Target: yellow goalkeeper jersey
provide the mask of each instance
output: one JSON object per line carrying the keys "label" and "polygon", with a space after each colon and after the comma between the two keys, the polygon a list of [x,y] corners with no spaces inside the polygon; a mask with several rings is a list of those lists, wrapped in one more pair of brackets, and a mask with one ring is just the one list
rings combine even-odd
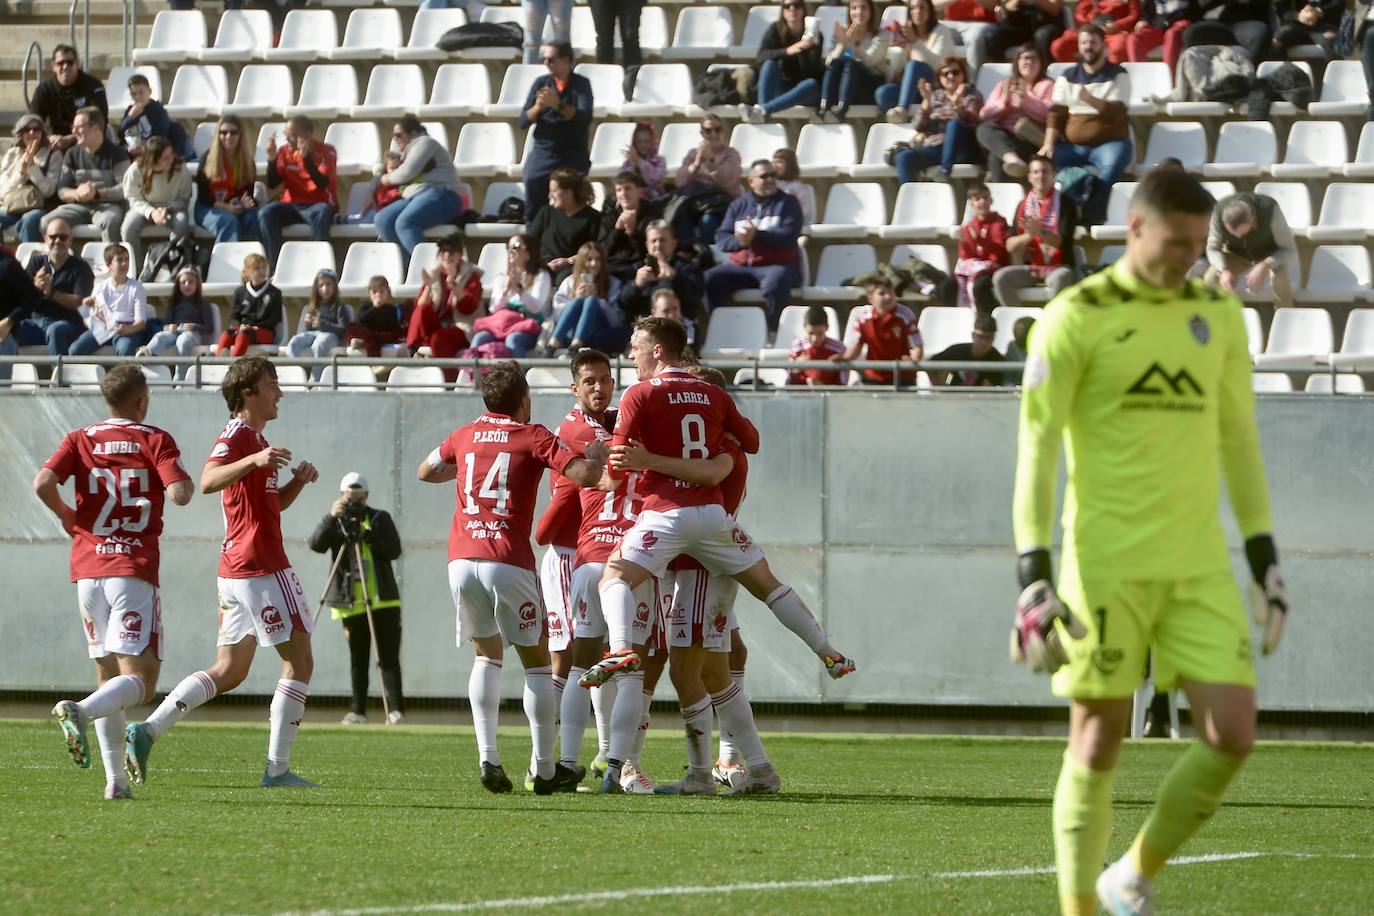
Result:
{"label": "yellow goalkeeper jersey", "polygon": [[1230,568],[1219,511],[1220,472],[1225,471],[1229,496],[1244,537],[1272,530],[1269,499],[1258,441],[1247,341],[1241,304],[1234,296],[1191,280],[1180,290],[1155,289],[1130,274],[1122,260],[1064,292],[1048,304],[1031,332],[1020,414],[1013,516],[1017,552],[1050,545],[1060,442],[1065,443],[1067,480],[1063,511],[1063,565],[1093,578],[1151,579],[1191,577]]}

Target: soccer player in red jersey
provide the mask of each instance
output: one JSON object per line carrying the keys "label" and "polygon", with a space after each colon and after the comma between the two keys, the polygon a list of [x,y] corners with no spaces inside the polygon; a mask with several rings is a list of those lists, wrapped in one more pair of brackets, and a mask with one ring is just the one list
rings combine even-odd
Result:
{"label": "soccer player in red jersey", "polygon": [[[639,518],[608,563],[599,591],[611,638],[611,652],[579,681],[584,685],[599,683],[615,671],[635,671],[641,662],[629,641],[629,624],[635,609],[633,590],[651,577],[661,576],[672,559],[683,552],[692,555],[715,574],[731,576],[762,601],[821,658],[831,676],[837,678],[854,671],[854,663],[837,652],[800,598],[773,575],[762,552],[724,509],[719,486],[697,484],[652,469],[644,474],[640,487],[645,503]],[[686,342],[683,326],[672,320],[650,318],[639,321],[631,340],[631,352],[640,381],[622,396],[614,437],[616,446],[637,441],[653,454],[674,459],[709,459],[721,453],[726,434],[734,435],[744,453],[755,453],[759,446],[758,432],[724,391],[679,368]],[[753,722],[746,698],[727,687],[714,706],[723,728],[737,733],[746,731],[745,718]],[[674,682],[699,676],[704,652],[688,650],[679,666],[674,656]],[[779,779],[771,767],[759,766],[745,785],[751,791],[776,791]],[[612,756],[606,778],[621,762]]]}
{"label": "soccer player in red jersey", "polygon": [[[144,422],[151,401],[147,380],[138,366],[126,365],[114,368],[101,380],[101,392],[110,410],[110,419],[69,433],[35,477],[34,490],[72,538],[71,576],[77,587],[79,608],[85,631],[89,656],[96,662],[98,689],[80,701],[62,700],[53,709],[74,761],[84,769],[90,764],[87,730],[94,721],[106,775],[106,799],[132,798],[123,766],[126,709],[154,695],[161,658],[161,623],[158,591],[159,537],[163,527],[164,494],[179,506],[189,503],[194,488],[181,462],[178,447],[169,434]],[[68,479],[75,478],[75,508],[67,504],[58,489]]]}
{"label": "soccer player in red jersey", "polygon": [[239,685],[247,675],[259,645],[274,646],[282,660],[282,672],[270,705],[270,737],[262,788],[318,788],[289,770],[289,758],[305,708],[313,665],[310,635],[314,621],[299,581],[286,556],[281,535],[280,513],[294,503],[304,486],[318,479],[318,472],[310,462],[298,461],[287,484],[278,488],[278,472],[293,460],[290,450],[269,445],[261,430],[277,416],[282,395],[272,363],[261,356],[247,356],[233,362],[220,388],[233,420],[222,430],[204,466],[200,484],[203,494],[221,493],[226,533],[221,549],[217,586],[221,612],[215,665],[184,678],[145,722],[128,726],[127,763],[136,783],[145,781],[150,746],[192,709]]}
{"label": "soccer player in red jersey", "polygon": [[416,476],[429,483],[457,482],[457,504],[449,540],[449,580],[457,611],[457,645],[471,639],[477,654],[468,687],[477,738],[481,784],[491,792],[509,792],[512,786],[502,767],[496,743],[500,676],[505,644],[514,645],[525,669],[524,706],[533,738],[536,767],[532,785],[537,794],[574,790],[581,775],[556,763],[554,752],[557,705],[553,688],[543,600],[539,589],[530,537],[539,481],[546,467],[584,486],[596,486],[602,479],[607,448],[596,441],[586,447],[587,457],[579,457],[544,426],[530,423],[529,388],[519,367],[514,361],[496,364],[478,383],[488,412],[452,433],[421,463]]}

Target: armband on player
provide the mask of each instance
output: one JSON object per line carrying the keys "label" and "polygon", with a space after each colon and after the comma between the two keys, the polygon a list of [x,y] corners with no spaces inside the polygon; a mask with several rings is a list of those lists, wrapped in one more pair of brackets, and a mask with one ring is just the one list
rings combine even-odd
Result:
{"label": "armband on player", "polygon": [[1014,664],[1027,663],[1033,672],[1053,672],[1068,661],[1067,652],[1055,623],[1059,619],[1070,638],[1079,639],[1087,635],[1087,627],[1059,600],[1052,583],[1052,570],[1049,551],[1041,547],[1022,553],[1018,560],[1018,577],[1023,589],[1017,602],[1010,639],[1010,655]]}
{"label": "armband on player", "polygon": [[439,448],[435,448],[429,455],[427,459],[429,466],[436,470],[443,470],[455,467],[455,466],[443,460],[441,456],[441,452]]}
{"label": "armband on player", "polygon": [[1247,539],[1245,543],[1245,551],[1253,580],[1250,591],[1252,613],[1256,622],[1264,628],[1262,651],[1265,656],[1272,654],[1277,648],[1282,636],[1290,604],[1283,579],[1278,566],[1277,549],[1271,534],[1260,534]]}

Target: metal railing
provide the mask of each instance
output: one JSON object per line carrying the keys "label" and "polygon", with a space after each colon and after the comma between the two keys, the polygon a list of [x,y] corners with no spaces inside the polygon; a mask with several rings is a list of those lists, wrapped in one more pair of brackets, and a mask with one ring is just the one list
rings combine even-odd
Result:
{"label": "metal railing", "polygon": [[[137,14],[137,0],[121,0],[122,65],[129,66],[132,62],[132,53],[136,44]],[[91,67],[90,58],[90,35],[91,25],[90,0],[84,0],[82,11],[82,27],[83,37],[81,62],[84,67]],[[69,42],[73,47],[77,46],[77,9],[82,0],[72,0],[69,9]]]}
{"label": "metal railing", "polygon": [[[90,0],[85,0],[82,19],[83,36],[84,40],[81,61],[82,67],[90,67],[90,30],[91,26],[90,5]],[[81,0],[71,0],[69,11],[69,42],[73,47],[77,47],[77,8]]]}
{"label": "metal railing", "polygon": [[132,66],[132,53],[137,41],[137,0],[122,0],[121,7],[121,25],[123,44],[123,66]]}
{"label": "metal railing", "polygon": [[21,69],[21,85],[26,109],[30,106],[31,96],[29,90],[29,66],[32,59],[35,85],[42,82],[43,53],[39,44],[36,40],[30,42]]}

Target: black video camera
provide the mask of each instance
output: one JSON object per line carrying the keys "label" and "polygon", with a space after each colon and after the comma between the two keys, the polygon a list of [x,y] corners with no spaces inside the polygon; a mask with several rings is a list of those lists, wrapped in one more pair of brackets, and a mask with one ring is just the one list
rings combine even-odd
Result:
{"label": "black video camera", "polygon": [[345,505],[344,512],[339,521],[346,538],[351,542],[361,541],[362,531],[362,525],[367,516],[366,504],[362,501],[349,500]]}

